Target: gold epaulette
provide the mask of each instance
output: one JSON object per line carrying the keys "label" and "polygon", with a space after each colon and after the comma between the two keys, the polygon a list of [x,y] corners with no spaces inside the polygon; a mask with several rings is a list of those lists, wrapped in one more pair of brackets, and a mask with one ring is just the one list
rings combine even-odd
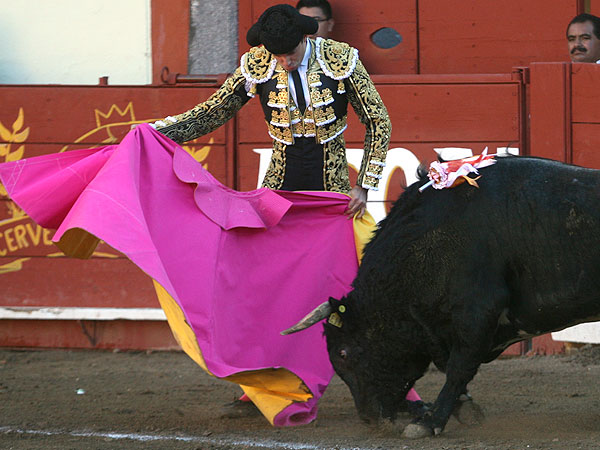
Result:
{"label": "gold epaulette", "polygon": [[335,80],[341,80],[350,77],[354,70],[358,59],[358,50],[345,43],[328,39],[316,38],[316,56],[319,64],[324,73],[329,77]]}
{"label": "gold epaulette", "polygon": [[241,71],[248,83],[255,84],[260,84],[269,80],[273,75],[277,62],[267,50],[263,46],[253,47],[241,57],[240,66]]}

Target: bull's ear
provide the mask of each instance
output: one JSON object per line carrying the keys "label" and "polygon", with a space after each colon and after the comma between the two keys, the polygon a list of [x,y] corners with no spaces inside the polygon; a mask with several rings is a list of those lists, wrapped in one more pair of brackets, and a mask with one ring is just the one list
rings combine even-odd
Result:
{"label": "bull's ear", "polygon": [[345,298],[338,300],[332,297],[329,298],[329,303],[331,307],[331,311],[333,312],[337,312],[343,315],[347,310],[347,308]]}
{"label": "bull's ear", "polygon": [[328,318],[327,323],[336,327],[341,328],[343,324],[343,316],[346,311],[346,307],[344,303],[330,296],[329,300],[329,304],[331,307],[331,313]]}

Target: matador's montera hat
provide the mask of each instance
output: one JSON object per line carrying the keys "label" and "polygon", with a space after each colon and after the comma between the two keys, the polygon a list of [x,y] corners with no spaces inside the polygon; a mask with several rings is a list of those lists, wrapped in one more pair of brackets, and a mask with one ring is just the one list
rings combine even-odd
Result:
{"label": "matador's montera hat", "polygon": [[280,4],[271,7],[265,10],[257,21],[249,30],[246,37],[248,43],[252,46],[257,46],[261,44],[270,52],[276,55],[291,53],[300,43],[305,35],[315,34],[318,28],[318,22],[311,17],[300,14],[292,5]]}

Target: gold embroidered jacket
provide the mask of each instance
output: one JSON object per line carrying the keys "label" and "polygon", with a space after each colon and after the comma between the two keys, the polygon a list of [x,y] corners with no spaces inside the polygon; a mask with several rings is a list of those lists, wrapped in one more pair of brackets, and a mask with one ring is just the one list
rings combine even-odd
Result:
{"label": "gold embroidered jacket", "polygon": [[304,115],[297,109],[288,87],[288,74],[264,47],[254,47],[242,56],[240,66],[208,100],[177,116],[170,116],[154,124],[157,130],[179,143],[188,141],[213,131],[231,118],[252,97],[259,95],[269,133],[273,140],[273,152],[271,161],[262,186],[277,189],[282,187],[286,163],[285,148],[294,142],[295,137],[314,137],[323,147],[323,185],[327,191],[348,193],[351,188],[349,180],[343,133],[346,128],[347,108],[348,101],[366,128],[363,157],[356,185],[376,190],[384,166],[391,133],[391,125],[387,111],[366,70],[358,57],[358,51],[344,43],[318,38],[312,43],[307,75],[310,97]]}

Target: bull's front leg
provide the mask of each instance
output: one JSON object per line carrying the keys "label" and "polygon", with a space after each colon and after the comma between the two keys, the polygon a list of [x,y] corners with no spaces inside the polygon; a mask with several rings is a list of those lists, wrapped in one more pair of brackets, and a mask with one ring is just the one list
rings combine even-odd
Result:
{"label": "bull's front leg", "polygon": [[440,434],[443,430],[448,421],[450,416],[460,400],[461,395],[464,395],[467,391],[467,385],[473,378],[477,372],[479,364],[474,365],[456,364],[454,360],[458,358],[451,356],[447,370],[446,381],[432,408],[425,413],[421,418],[415,420],[404,429],[403,437],[410,438],[420,438]]}

